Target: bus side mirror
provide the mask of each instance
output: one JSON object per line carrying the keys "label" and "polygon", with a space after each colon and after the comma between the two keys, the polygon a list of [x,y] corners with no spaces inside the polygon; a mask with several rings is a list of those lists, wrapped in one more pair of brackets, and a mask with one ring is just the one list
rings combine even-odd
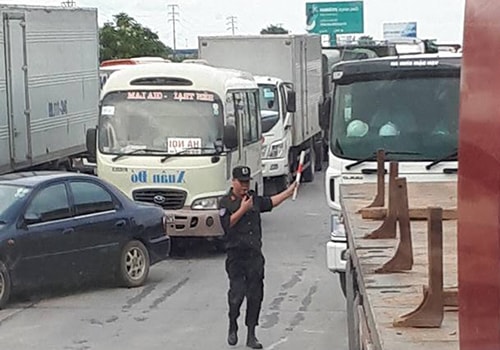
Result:
{"label": "bus side mirror", "polygon": [[228,125],[224,126],[224,131],[223,142],[226,147],[227,148],[231,150],[237,148],[238,144],[237,130],[235,126],[233,125]]}
{"label": "bus side mirror", "polygon": [[286,106],[287,112],[291,113],[295,113],[296,111],[296,92],[294,91],[288,90],[287,93],[287,102]]}
{"label": "bus side mirror", "polygon": [[89,162],[91,162],[95,163],[96,159],[97,145],[97,130],[96,128],[92,128],[87,130],[86,139],[86,146],[88,154],[88,158]]}

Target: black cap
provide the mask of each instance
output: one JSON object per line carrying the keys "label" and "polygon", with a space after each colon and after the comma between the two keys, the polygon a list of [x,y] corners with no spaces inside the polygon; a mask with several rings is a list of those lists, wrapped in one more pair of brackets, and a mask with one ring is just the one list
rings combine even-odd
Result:
{"label": "black cap", "polygon": [[237,166],[232,170],[233,179],[236,179],[240,181],[249,181],[252,179],[251,175],[251,171],[249,167],[245,166]]}

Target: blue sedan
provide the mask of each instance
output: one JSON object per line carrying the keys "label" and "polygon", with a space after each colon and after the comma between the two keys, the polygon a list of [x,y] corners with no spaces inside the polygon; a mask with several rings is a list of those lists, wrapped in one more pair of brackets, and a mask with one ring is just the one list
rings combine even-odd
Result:
{"label": "blue sedan", "polygon": [[150,204],[134,202],[113,186],[93,176],[59,172],[29,172],[0,176],[0,308],[7,303],[12,290],[28,288],[53,283],[65,283],[75,282],[91,277],[115,276],[122,286],[136,287],[144,284],[148,276],[150,266],[168,257],[170,250],[170,240],[166,233],[166,218],[162,208]]}

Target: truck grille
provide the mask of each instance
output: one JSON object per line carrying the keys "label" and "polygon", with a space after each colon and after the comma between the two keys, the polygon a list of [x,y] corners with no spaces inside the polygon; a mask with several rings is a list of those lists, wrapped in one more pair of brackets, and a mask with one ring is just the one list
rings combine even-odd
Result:
{"label": "truck grille", "polygon": [[186,191],[180,190],[151,189],[144,189],[140,190],[133,191],[133,197],[136,201],[152,203],[162,206],[165,209],[174,210],[183,208],[187,195]]}

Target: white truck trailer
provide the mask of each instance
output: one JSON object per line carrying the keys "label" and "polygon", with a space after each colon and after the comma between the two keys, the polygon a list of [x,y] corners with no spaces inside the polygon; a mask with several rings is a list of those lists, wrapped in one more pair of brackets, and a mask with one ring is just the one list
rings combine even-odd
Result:
{"label": "white truck trailer", "polygon": [[303,179],[307,182],[313,181],[315,170],[320,170],[322,162],[322,139],[323,135],[319,119],[319,107],[323,99],[322,78],[322,61],[321,40],[319,36],[311,35],[261,35],[259,36],[219,36],[199,37],[199,58],[214,66],[238,69],[250,72],[255,75],[260,88],[260,104],[264,139],[263,152],[263,173],[266,189],[271,187],[270,192],[278,191],[286,187],[297,167],[300,154],[303,150],[307,151],[303,175]]}
{"label": "white truck trailer", "polygon": [[0,27],[0,174],[29,169],[71,169],[73,160],[86,152],[86,130],[97,125],[99,97],[99,52],[97,10],[93,9],[6,5],[0,5],[0,16],[2,23]]}

